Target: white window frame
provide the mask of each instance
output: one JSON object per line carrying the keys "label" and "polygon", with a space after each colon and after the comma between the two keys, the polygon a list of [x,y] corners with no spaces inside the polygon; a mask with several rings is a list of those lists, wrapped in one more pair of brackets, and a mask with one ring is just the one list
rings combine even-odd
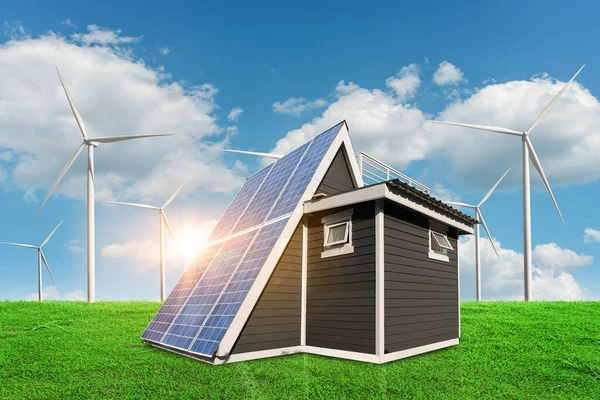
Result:
{"label": "white window frame", "polygon": [[[449,227],[445,225],[438,222],[430,219],[429,222],[429,250],[428,254],[429,258],[445,262],[449,262],[448,250],[452,251],[454,250],[448,239],[447,235]],[[442,253],[434,251],[432,245],[432,237],[436,244],[443,249],[446,253]],[[446,241],[446,243],[441,243],[438,239],[442,239]],[[443,237],[441,238],[437,237],[434,235],[439,235]]]}
{"label": "white window frame", "polygon": [[[349,232],[350,222],[351,221],[348,220],[337,223],[325,224],[324,229],[324,243],[323,248],[329,248],[338,245],[347,243],[349,238]],[[328,242],[329,236],[331,229],[339,227],[340,225],[345,227],[344,235],[343,239],[336,241],[332,242]]]}
{"label": "white window frame", "polygon": [[[352,244],[352,217],[354,209],[352,208],[321,218],[321,222],[323,225],[323,232],[324,236],[323,241],[323,250],[321,254],[321,258],[324,258],[336,256],[353,253],[355,248]],[[327,243],[330,228],[346,225],[346,230],[343,241],[339,241],[331,243]]]}

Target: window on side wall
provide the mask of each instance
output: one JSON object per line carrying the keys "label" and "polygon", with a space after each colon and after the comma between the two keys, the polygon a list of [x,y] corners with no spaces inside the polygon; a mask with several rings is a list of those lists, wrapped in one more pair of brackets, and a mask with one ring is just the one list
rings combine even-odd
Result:
{"label": "window on side wall", "polygon": [[447,236],[448,227],[435,221],[429,220],[429,258],[447,262],[449,261],[448,251],[454,250]]}
{"label": "window on side wall", "polygon": [[349,209],[334,214],[323,217],[321,221],[323,225],[323,234],[324,238],[323,243],[323,250],[320,256],[323,258],[335,256],[352,253],[354,250],[352,243],[352,221],[353,209]]}

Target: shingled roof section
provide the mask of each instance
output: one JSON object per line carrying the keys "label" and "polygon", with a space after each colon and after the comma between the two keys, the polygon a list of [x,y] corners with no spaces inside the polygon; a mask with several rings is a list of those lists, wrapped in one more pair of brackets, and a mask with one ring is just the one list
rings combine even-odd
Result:
{"label": "shingled roof section", "polygon": [[433,197],[428,194],[413,187],[397,179],[384,182],[386,183],[391,190],[395,190],[403,192],[432,205],[469,224],[478,224],[478,221],[466,214]]}

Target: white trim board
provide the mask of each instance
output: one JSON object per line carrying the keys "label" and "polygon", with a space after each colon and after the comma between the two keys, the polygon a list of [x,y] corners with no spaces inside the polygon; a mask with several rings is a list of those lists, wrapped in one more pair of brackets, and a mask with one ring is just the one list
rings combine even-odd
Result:
{"label": "white trim board", "polygon": [[385,363],[421,354],[445,348],[460,344],[458,338],[421,346],[396,352],[386,354],[381,357],[380,363]]}
{"label": "white trim board", "polygon": [[[372,363],[377,364],[381,364],[430,352],[460,344],[458,338],[444,341],[392,353],[378,355],[326,348],[302,345],[283,348],[258,351],[245,353],[235,354],[223,359],[216,358],[212,361],[204,360],[188,355],[187,356],[194,359],[199,359],[205,362],[216,365],[273,357],[295,354],[300,354],[304,353],[339,358]],[[178,354],[183,353],[174,352]]]}
{"label": "white trim board", "polygon": [[385,219],[384,210],[384,199],[379,199],[375,201],[375,273],[376,288],[375,293],[376,321],[375,330],[376,354],[379,358],[385,354],[385,290],[384,286],[385,282],[385,263],[384,224]]}
{"label": "white trim board", "polygon": [[444,224],[458,229],[466,233],[473,234],[473,227],[458,221],[438,212],[428,208],[418,203],[398,194],[392,193],[387,184],[383,183],[365,187],[361,189],[304,203],[304,209],[306,214],[310,214],[321,211],[383,198],[422,214]]}

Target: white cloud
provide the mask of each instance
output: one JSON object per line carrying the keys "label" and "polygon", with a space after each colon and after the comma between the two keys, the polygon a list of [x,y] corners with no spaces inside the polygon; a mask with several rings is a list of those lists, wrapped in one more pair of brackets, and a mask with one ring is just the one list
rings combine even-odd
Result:
{"label": "white cloud", "polygon": [[446,188],[441,184],[435,184],[431,190],[431,195],[436,198],[440,200],[446,201],[461,201],[461,196],[450,189]]}
{"label": "white cloud", "polygon": [[[59,290],[54,286],[49,286],[47,287],[43,287],[42,292],[42,297],[43,301],[61,300],[61,296]],[[83,301],[87,300],[87,298],[82,290],[77,289],[71,292],[67,292],[62,296],[62,300],[69,301]],[[25,300],[30,301],[39,301],[38,292],[33,292],[26,296]]]}
{"label": "white cloud", "polygon": [[317,99],[312,101],[308,101],[303,97],[297,98],[291,97],[282,103],[278,102],[273,103],[273,110],[277,113],[285,114],[289,114],[299,116],[304,112],[310,110],[323,107],[327,105],[326,101],[321,99]]}
{"label": "white cloud", "polygon": [[[583,300],[586,292],[570,273],[564,272],[564,269],[580,267],[589,264],[593,261],[592,257],[577,254],[569,249],[562,249],[555,244],[551,243],[536,246],[534,250],[534,261],[532,287],[534,300]],[[482,273],[481,271],[482,295],[483,300],[512,300],[523,299],[523,255],[511,249],[502,248],[501,243],[494,239],[494,243],[501,258],[497,258],[490,243],[487,238],[480,238]],[[475,238],[471,235],[461,240],[459,255],[461,262],[461,298],[466,299],[475,299]],[[559,262],[554,262],[547,257],[539,254],[548,250]]]}
{"label": "white cloud", "polygon": [[403,104],[399,98],[390,93],[377,89],[370,90],[361,87],[351,82],[339,81],[334,93],[335,101],[326,109],[322,115],[305,124],[301,128],[288,132],[286,136],[278,141],[272,152],[281,154],[285,154],[328,128],[343,119],[348,120],[353,145],[357,151],[365,151],[376,158],[400,168],[404,168],[412,161],[424,159],[427,153],[432,146],[427,135],[420,134],[423,129],[423,124],[427,117],[421,110],[410,105]]}
{"label": "white cloud", "polygon": [[440,63],[437,71],[433,74],[433,79],[435,83],[441,86],[451,84],[455,84],[463,80],[464,75],[461,70],[449,62],[445,61]]}
{"label": "white cloud", "polygon": [[165,56],[169,54],[170,52],[170,51],[169,47],[165,45],[166,46],[162,46],[159,48],[159,52],[160,54]]}
{"label": "white cloud", "polygon": [[28,38],[31,36],[31,32],[26,28],[22,25],[22,21],[4,21],[3,26],[3,30],[5,35],[9,37],[12,40],[16,40]]}
{"label": "white cloud", "polygon": [[71,292],[68,292],[63,295],[63,300],[68,301],[86,301],[87,297],[83,290],[78,289]]}
{"label": "white cloud", "polygon": [[396,76],[388,78],[386,81],[386,86],[393,90],[400,101],[404,101],[410,98],[414,95],[421,84],[421,81],[419,77],[420,71],[419,67],[415,64],[410,64],[410,65],[403,67]]}
{"label": "white cloud", "polygon": [[586,228],[584,232],[584,243],[599,242],[600,242],[600,231],[590,228]]}
{"label": "white cloud", "polygon": [[548,244],[541,244],[534,247],[532,254],[533,260],[537,265],[546,269],[550,269],[555,271],[559,271],[593,264],[593,257],[588,255],[578,254],[571,250],[567,249],[562,249],[555,243],[550,243]]}
{"label": "white cloud", "polygon": [[88,32],[84,34],[80,33],[75,33],[70,36],[75,41],[89,46],[93,44],[106,45],[127,44],[137,42],[141,40],[141,37],[133,37],[121,36],[121,30],[117,29],[111,29],[106,27],[102,27],[92,24],[87,26]]}
{"label": "white cloud", "polygon": [[86,250],[80,246],[80,240],[75,239],[68,242],[63,245],[64,249],[71,254],[78,254],[86,252]]}
{"label": "white cloud", "polygon": [[237,121],[242,113],[243,113],[243,109],[239,108],[236,107],[231,110],[227,117],[230,121]]}
{"label": "white cloud", "polygon": [[[173,137],[150,139],[102,145],[96,151],[96,190],[98,199],[135,198],[144,202],[170,195],[170,182],[183,180],[189,171],[197,170],[189,186],[215,192],[232,192],[244,182],[244,171],[224,165],[218,149],[226,145],[228,138],[224,128],[217,125],[215,116],[217,87],[206,83],[186,88],[171,80],[164,69],[153,69],[138,59],[134,60],[111,47],[81,45],[52,33],[40,37],[12,40],[0,45],[0,79],[5,83],[0,86],[0,147],[12,153],[11,167],[6,176],[6,185],[22,190],[26,198],[36,198],[36,190],[44,197],[66,162],[80,143],[81,137],[53,67],[57,64],[85,121],[89,134],[94,136],[145,133],[176,133]],[[85,199],[86,157],[83,153],[58,187],[56,194],[78,199]],[[112,39],[79,39],[104,43],[125,43],[131,41],[118,36]],[[208,137],[215,144],[207,144],[203,139]]]}
{"label": "white cloud", "polygon": [[76,25],[68,18],[62,21],[61,20],[61,24],[67,26],[76,28]]}
{"label": "white cloud", "polygon": [[[545,76],[531,81],[511,81],[486,86],[481,89],[473,89],[466,99],[458,99],[452,102],[437,116],[427,115],[417,107],[383,90],[362,88],[351,82],[340,81],[333,94],[333,100],[320,116],[287,133],[285,137],[279,140],[271,151],[284,154],[322,132],[340,119],[347,119],[351,137],[356,151],[364,151],[401,170],[416,161],[432,161],[432,176],[463,182],[465,190],[487,191],[491,182],[498,180],[496,174],[510,166],[520,169],[521,161],[520,143],[516,137],[428,123],[432,119],[501,126],[514,129],[525,129],[534,121],[550,100],[565,84]],[[600,179],[600,135],[596,134],[600,121],[600,102],[586,89],[576,82],[565,93],[544,122],[532,133],[531,138],[552,187],[586,183]],[[508,174],[502,184],[505,189],[521,188],[521,174]],[[532,187],[543,191],[541,183],[532,169]],[[483,164],[486,168],[473,168]]]}
{"label": "white cloud", "polygon": [[149,260],[154,261],[158,259],[159,255],[159,246],[157,242],[150,240],[133,240],[122,245],[120,244],[110,244],[102,248],[101,253],[102,257],[109,258],[126,258],[134,260]]}
{"label": "white cloud", "polygon": [[[60,294],[58,290],[55,286],[51,286],[47,287],[42,287],[42,300],[46,301],[55,300],[60,300]],[[39,301],[39,295],[37,291],[26,296],[25,300],[30,301]]]}

